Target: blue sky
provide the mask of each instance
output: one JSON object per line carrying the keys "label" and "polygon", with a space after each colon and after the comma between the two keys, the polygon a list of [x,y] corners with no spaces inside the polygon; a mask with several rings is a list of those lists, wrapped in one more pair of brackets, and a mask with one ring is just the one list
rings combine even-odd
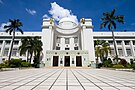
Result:
{"label": "blue sky", "polygon": [[[2,26],[6,24],[4,23],[7,23],[9,19],[20,19],[20,20],[23,24],[23,25],[22,29],[25,31],[41,31],[41,28],[43,16],[45,17],[43,18],[54,17],[55,17],[56,20],[58,20],[65,16],[70,16],[75,19],[78,19],[78,22],[82,17],[87,18],[91,18],[93,21],[94,31],[102,31],[104,30],[100,30],[100,25],[101,21],[100,18],[102,17],[102,13],[108,11],[112,11],[112,9],[117,8],[116,15],[124,15],[125,17],[125,23],[124,25],[118,24],[117,29],[119,31],[125,30],[130,31],[135,31],[135,12],[134,8],[135,0],[0,0],[0,31],[2,31]],[[107,31],[107,28],[106,30],[103,31]],[[59,17],[61,18],[58,18]]]}

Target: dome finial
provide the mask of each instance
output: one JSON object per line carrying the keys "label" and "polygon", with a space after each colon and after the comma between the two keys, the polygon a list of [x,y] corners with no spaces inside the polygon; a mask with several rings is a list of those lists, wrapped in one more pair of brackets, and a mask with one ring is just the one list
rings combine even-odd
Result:
{"label": "dome finial", "polygon": [[55,21],[54,20],[51,16],[50,20],[50,24],[51,24]]}
{"label": "dome finial", "polygon": [[85,18],[83,16],[80,21],[81,21],[81,23],[85,24]]}

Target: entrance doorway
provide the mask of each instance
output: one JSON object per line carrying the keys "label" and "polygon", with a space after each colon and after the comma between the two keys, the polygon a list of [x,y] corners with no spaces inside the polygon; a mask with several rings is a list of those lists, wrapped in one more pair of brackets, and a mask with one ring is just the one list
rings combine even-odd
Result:
{"label": "entrance doorway", "polygon": [[60,57],[56,56],[53,56],[53,66],[58,66],[58,58]]}
{"label": "entrance doorway", "polygon": [[65,61],[64,66],[70,66],[70,56],[65,56]]}
{"label": "entrance doorway", "polygon": [[81,56],[76,56],[76,66],[82,66],[82,60]]}

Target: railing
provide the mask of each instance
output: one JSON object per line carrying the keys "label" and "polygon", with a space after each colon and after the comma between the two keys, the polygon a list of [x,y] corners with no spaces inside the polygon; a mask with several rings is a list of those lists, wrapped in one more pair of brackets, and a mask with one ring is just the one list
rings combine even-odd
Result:
{"label": "railing", "polygon": [[88,54],[88,51],[86,50],[48,50],[47,49],[46,54],[75,54],[79,55],[80,54]]}

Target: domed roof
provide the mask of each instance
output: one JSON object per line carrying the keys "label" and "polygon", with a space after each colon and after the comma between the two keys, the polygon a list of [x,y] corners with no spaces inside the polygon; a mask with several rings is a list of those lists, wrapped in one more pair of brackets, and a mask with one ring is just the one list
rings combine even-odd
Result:
{"label": "domed roof", "polygon": [[59,23],[66,22],[71,22],[76,23],[74,20],[68,17],[64,17],[66,18],[62,18],[59,22]]}

